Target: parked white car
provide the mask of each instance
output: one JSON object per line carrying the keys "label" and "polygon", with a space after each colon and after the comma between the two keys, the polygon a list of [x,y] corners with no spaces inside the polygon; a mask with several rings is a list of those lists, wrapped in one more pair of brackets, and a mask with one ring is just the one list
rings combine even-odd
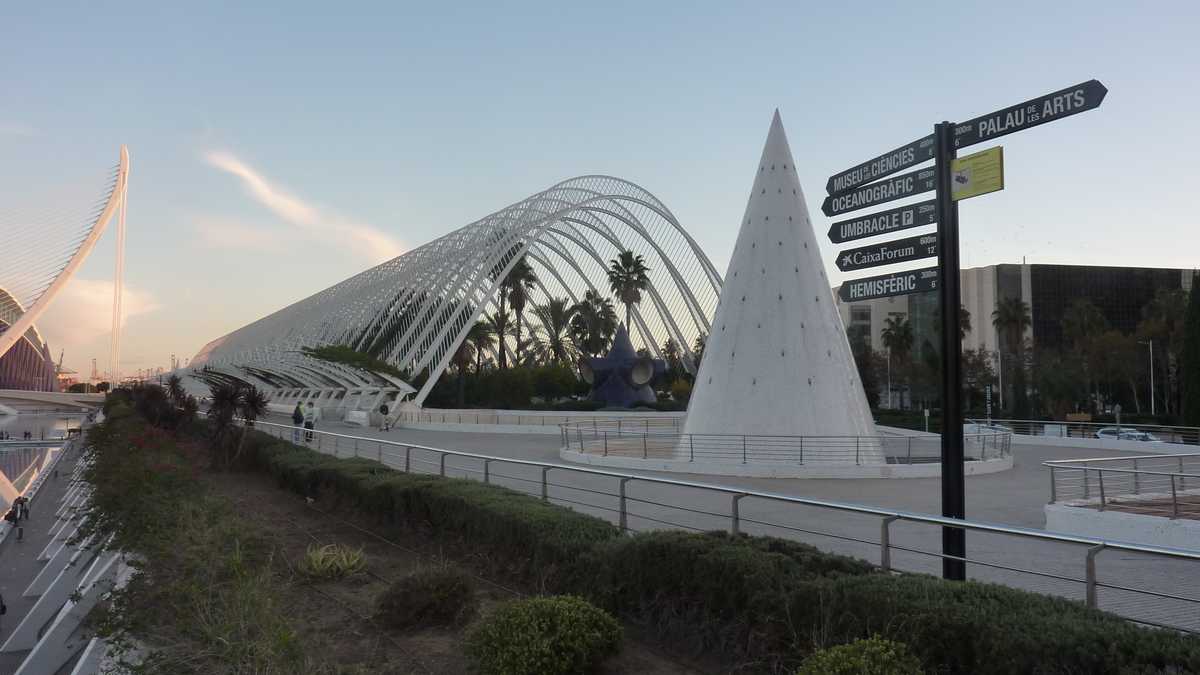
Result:
{"label": "parked white car", "polygon": [[1152,434],[1134,429],[1114,427],[1105,427],[1095,431],[1095,436],[1100,439],[1123,440],[1159,443],[1163,442]]}

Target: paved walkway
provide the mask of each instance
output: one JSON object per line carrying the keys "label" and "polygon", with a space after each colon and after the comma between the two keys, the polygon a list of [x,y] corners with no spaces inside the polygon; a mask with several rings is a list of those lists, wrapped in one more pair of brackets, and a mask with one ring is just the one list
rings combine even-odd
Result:
{"label": "paved walkway", "polygon": [[[37,601],[38,597],[22,597],[23,592],[46,564],[35,559],[50,541],[49,531],[55,520],[54,516],[70,483],[69,479],[79,455],[77,447],[64,455],[56,465],[60,478],[49,477],[42,484],[36,496],[30,500],[30,519],[22,522],[24,534],[22,541],[17,541],[15,532],[11,533],[0,546],[0,591],[8,609],[7,614],[0,618],[0,643],[3,643]],[[14,673],[29,651],[0,653],[0,673]]]}

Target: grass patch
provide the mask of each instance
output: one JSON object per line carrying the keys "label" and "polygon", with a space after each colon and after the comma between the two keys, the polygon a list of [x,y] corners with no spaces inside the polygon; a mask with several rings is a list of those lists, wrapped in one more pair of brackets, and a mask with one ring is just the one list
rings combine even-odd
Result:
{"label": "grass patch", "polygon": [[329,544],[322,546],[314,545],[309,546],[304,556],[297,567],[303,574],[313,579],[328,580],[336,580],[365,570],[366,566],[365,556],[362,549],[354,549],[341,544]]}

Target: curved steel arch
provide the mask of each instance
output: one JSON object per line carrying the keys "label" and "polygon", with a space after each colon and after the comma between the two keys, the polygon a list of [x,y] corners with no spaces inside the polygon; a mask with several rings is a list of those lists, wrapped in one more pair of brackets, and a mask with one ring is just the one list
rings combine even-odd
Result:
{"label": "curved steel arch", "polygon": [[[413,400],[421,405],[476,321],[497,301],[501,280],[523,256],[545,283],[536,284],[533,299],[544,301],[555,291],[572,300],[608,287],[604,263],[627,249],[644,256],[651,267],[647,301],[632,312],[634,345],[657,354],[667,338],[678,342],[690,368],[692,343],[708,331],[723,282],[711,262],[663,202],[638,185],[613,176],[585,175],[564,181],[267,316],[206,345],[192,361],[192,367],[215,366],[249,366],[302,382],[312,382],[312,357],[296,353],[303,347],[346,345],[413,373],[428,368],[429,378]],[[379,375],[342,367],[337,370],[355,386],[378,386]],[[521,323],[532,333],[540,326],[535,314],[526,310]],[[503,347],[511,353],[515,342],[508,336]]]}

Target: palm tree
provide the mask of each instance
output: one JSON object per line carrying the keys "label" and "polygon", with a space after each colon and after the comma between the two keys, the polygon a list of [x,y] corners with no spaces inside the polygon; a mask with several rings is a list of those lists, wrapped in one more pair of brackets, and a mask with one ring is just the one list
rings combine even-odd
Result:
{"label": "palm tree", "polygon": [[[1104,363],[1096,363],[1097,359],[1104,360],[1107,355],[1097,353],[1096,347],[1097,339],[1108,330],[1108,322],[1098,308],[1088,299],[1076,299],[1067,308],[1063,315],[1062,326],[1064,337],[1080,358],[1088,397],[1092,396],[1092,380],[1097,370],[1103,367]],[[1096,378],[1095,405],[1100,405],[1099,382]]]}
{"label": "palm tree", "polygon": [[182,385],[182,380],[178,375],[173,373],[166,379],[166,392],[171,402],[177,406],[182,405],[186,398],[186,393]]}
{"label": "palm tree", "polygon": [[469,330],[464,341],[470,344],[476,359],[476,366],[475,370],[477,375],[481,372],[484,351],[495,346],[496,344],[493,327],[488,321],[477,321]]}
{"label": "palm tree", "polygon": [[228,467],[234,466],[242,453],[245,436],[260,416],[267,411],[267,400],[265,394],[253,386],[245,386],[240,388],[241,392],[240,399],[237,408],[238,413],[244,421],[244,425],[241,429],[235,453],[227,462]]}
{"label": "palm tree", "polygon": [[494,336],[497,343],[496,347],[498,351],[498,363],[502,369],[506,366],[507,362],[506,358],[505,339],[509,335],[510,331],[508,324],[509,318],[507,313],[499,311],[486,315],[485,321],[488,325],[490,335]]}
{"label": "palm tree", "polygon": [[645,263],[643,256],[634,254],[632,250],[625,250],[620,253],[616,259],[611,260],[607,274],[611,291],[626,306],[626,331],[630,330],[630,319],[631,307],[641,302],[641,292],[649,287],[650,281],[648,277],[649,268]]}
{"label": "palm tree", "polygon": [[[460,343],[453,356],[452,360],[457,371],[457,406],[461,409],[465,404],[465,379],[467,367],[471,361],[476,350],[472,342],[468,339],[464,338]],[[471,328],[474,330],[478,323]]]}
{"label": "palm tree", "polygon": [[573,307],[574,313],[571,320],[571,334],[574,341],[581,351],[594,356],[603,352],[610,342],[617,326],[617,317],[611,301],[601,296],[596,291],[590,290],[585,293],[584,299]]}
{"label": "palm tree", "polygon": [[[506,293],[516,316],[514,335],[516,339],[516,358],[520,361],[522,348],[521,333],[523,313],[529,298],[529,292],[534,289],[537,276],[531,267],[522,256],[514,265],[506,276],[502,284],[502,293]],[[502,352],[501,357],[501,368],[505,368],[506,360]]]}
{"label": "palm tree", "polygon": [[890,371],[892,359],[900,365],[906,364],[914,344],[914,336],[911,323],[903,316],[895,316],[886,318],[884,328],[881,334],[882,343],[887,348],[889,375],[889,390],[888,394],[889,406],[892,406],[892,395]]}
{"label": "palm tree", "polygon": [[1008,380],[1011,384],[1013,395],[1010,399],[1013,403],[1013,415],[1024,415],[1026,402],[1024,356],[1024,332],[1032,324],[1029,305],[1019,298],[1006,298],[998,303],[996,308],[992,313],[992,322],[997,331],[1004,337],[1004,341],[1015,363],[1014,376]]}
{"label": "palm tree", "polygon": [[569,305],[567,298],[553,298],[546,303],[534,307],[534,314],[541,324],[539,332],[534,338],[533,348],[537,361],[543,363],[568,363],[574,361],[579,351],[571,334],[572,320],[577,311],[576,306]]}

